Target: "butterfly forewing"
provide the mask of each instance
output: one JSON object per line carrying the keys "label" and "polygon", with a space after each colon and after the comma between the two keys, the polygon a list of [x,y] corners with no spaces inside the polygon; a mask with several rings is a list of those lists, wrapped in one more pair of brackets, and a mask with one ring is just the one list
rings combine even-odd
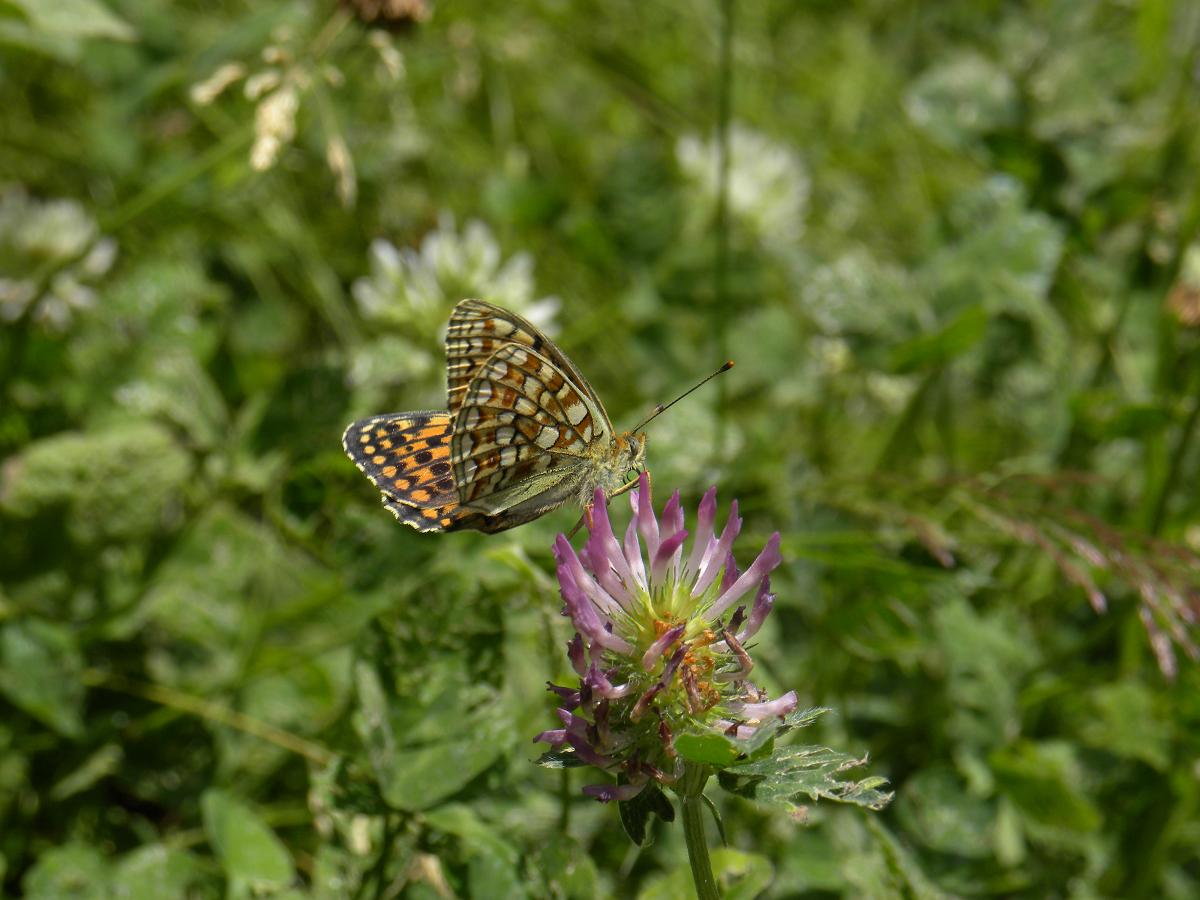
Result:
{"label": "butterfly forewing", "polygon": [[509,344],[496,351],[480,368],[465,393],[463,404],[455,421],[451,459],[461,501],[495,513],[509,503],[522,501],[532,494],[513,490],[517,484],[534,479],[533,487],[546,491],[587,464],[589,447],[594,441],[609,439],[603,410],[546,357],[530,348]]}
{"label": "butterfly forewing", "polygon": [[452,313],[446,334],[448,409],[455,414],[462,405],[467,389],[481,366],[496,351],[509,344],[523,345],[545,356],[603,411],[601,403],[587,380],[554,342],[523,317],[482,300],[468,299],[459,302]]}

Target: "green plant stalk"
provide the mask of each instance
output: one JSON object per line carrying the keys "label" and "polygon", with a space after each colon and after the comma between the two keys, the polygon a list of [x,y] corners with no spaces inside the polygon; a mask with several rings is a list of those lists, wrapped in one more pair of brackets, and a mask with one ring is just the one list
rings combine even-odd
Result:
{"label": "green plant stalk", "polygon": [[703,790],[710,776],[707,767],[691,763],[686,766],[681,785],[682,816],[684,833],[694,883],[699,900],[719,900],[719,892],[712,872],[704,826],[704,813]]}

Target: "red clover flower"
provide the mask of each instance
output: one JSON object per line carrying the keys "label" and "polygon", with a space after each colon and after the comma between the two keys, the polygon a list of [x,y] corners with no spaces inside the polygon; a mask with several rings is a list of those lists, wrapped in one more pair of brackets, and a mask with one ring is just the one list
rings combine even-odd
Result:
{"label": "red clover flower", "polygon": [[579,760],[621,776],[619,784],[585,786],[584,792],[602,801],[632,799],[653,780],[665,785],[675,785],[685,769],[675,744],[678,736],[716,733],[747,740],[764,722],[793,713],[798,702],[794,690],[772,700],[748,679],[753,665],[745,645],[758,631],[774,603],[768,575],[781,563],[779,532],[775,532],[747,570],[739,571],[731,548],[742,526],[735,499],[719,537],[716,533],[716,487],[702,497],[690,549],[678,490],[668,500],[659,518],[654,515],[648,474],[642,473],[638,489],[631,492],[632,517],[621,541],[614,534],[603,492],[596,492],[587,542],[577,553],[565,535],[558,535],[554,550],[561,593],[577,633],[568,644],[568,658],[580,679],[579,688],[550,686],[562,701],[557,712],[563,727],[541,733],[535,740],[573,751]]}

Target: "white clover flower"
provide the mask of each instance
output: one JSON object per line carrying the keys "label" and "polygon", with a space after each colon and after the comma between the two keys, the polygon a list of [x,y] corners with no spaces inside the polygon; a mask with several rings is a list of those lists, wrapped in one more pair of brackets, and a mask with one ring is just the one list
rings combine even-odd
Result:
{"label": "white clover flower", "polygon": [[[42,201],[29,197],[22,187],[11,187],[0,192],[0,272],[0,321],[14,321],[25,315],[53,330],[63,330],[69,326],[75,311],[94,306],[97,294],[91,285],[111,269],[117,255],[117,244],[112,238],[101,236],[96,222],[79,202],[67,199]],[[39,281],[41,272],[50,272],[48,284]]]}
{"label": "white clover flower", "polygon": [[[782,250],[802,236],[810,189],[810,178],[802,159],[793,150],[746,126],[736,124],[731,128],[728,191],[728,201],[731,212],[751,228],[764,243]],[[718,190],[718,147],[715,141],[689,135],[680,138],[675,149],[681,171],[705,193],[707,202],[714,203]]]}
{"label": "white clover flower", "polygon": [[366,318],[395,324],[431,337],[439,334],[453,305],[465,297],[481,297],[523,315],[542,330],[553,333],[553,320],[559,304],[557,297],[535,298],[532,258],[523,252],[504,260],[499,244],[487,224],[473,219],[459,232],[451,215],[442,214],[437,228],[423,239],[418,249],[399,248],[382,238],[371,243],[371,274],[355,282],[352,292]]}

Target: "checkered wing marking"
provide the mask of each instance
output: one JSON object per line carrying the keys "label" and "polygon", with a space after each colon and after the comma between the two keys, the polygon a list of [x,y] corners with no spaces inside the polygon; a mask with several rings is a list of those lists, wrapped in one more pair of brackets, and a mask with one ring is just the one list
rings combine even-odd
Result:
{"label": "checkered wing marking", "polygon": [[350,459],[383,492],[398,502],[417,508],[433,509],[457,502],[457,493],[449,460],[452,431],[450,414],[442,411],[424,411],[378,415],[351,424],[343,434],[343,447]]}
{"label": "checkered wing marking", "polygon": [[[552,361],[531,349],[510,343],[493,354],[480,368],[465,394],[463,407],[455,420],[451,459],[461,502],[496,514],[509,504],[525,501],[542,489],[548,491],[589,463],[589,446],[612,436],[602,412]],[[563,470],[558,478],[553,470]]]}
{"label": "checkered wing marking", "polygon": [[470,529],[492,533],[519,523],[515,521],[510,525],[497,521],[502,517],[494,517],[480,514],[459,505],[456,497],[453,502],[443,506],[419,508],[400,501],[384,493],[383,504],[397,520],[422,532],[443,532]]}
{"label": "checkered wing marking", "polygon": [[576,385],[600,412],[609,431],[613,430],[600,400],[586,379],[556,344],[521,316],[482,300],[466,299],[457,304],[451,315],[446,336],[448,406],[451,413],[457,413],[462,406],[468,389],[482,365],[498,350],[509,344],[520,345],[544,356]]}

